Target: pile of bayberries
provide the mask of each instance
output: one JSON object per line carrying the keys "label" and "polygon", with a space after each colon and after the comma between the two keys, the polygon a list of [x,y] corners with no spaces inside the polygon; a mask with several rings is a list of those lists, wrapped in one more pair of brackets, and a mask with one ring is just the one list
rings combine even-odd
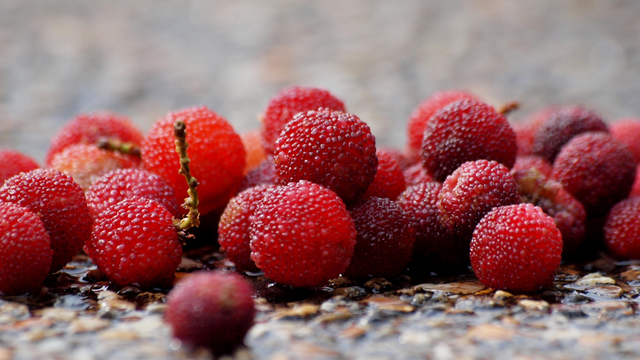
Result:
{"label": "pile of bayberries", "polygon": [[[605,248],[616,259],[640,258],[640,183],[636,183],[636,159],[640,159],[640,120],[626,119],[608,125],[595,113],[579,106],[551,107],[531,115],[527,121],[510,125],[505,116],[510,106],[499,111],[468,92],[455,90],[436,93],[417,108],[409,120],[407,149],[378,148],[367,124],[346,110],[344,103],[326,90],[291,86],[272,98],[261,117],[262,128],[239,136],[225,119],[204,106],[175,111],[158,120],[145,137],[126,117],[110,113],[80,115],[68,122],[53,139],[43,168],[27,156],[7,149],[0,153],[0,290],[4,295],[38,294],[47,275],[58,271],[83,250],[114,285],[171,288],[181,257],[185,231],[198,217],[180,221],[189,209],[218,224],[218,243],[239,272],[261,272],[272,281],[296,287],[317,287],[340,275],[357,280],[378,277],[395,277],[406,271],[423,276],[461,272],[470,265],[484,286],[515,292],[535,292],[550,286],[562,258],[575,258]],[[213,271],[188,275],[170,292],[166,317],[178,338],[195,345],[209,346],[216,354],[232,350],[252,324],[254,313],[250,287],[241,275]],[[173,129],[176,123],[186,123],[187,159]],[[185,164],[199,184],[185,181]],[[189,191],[188,206],[180,206]]]}

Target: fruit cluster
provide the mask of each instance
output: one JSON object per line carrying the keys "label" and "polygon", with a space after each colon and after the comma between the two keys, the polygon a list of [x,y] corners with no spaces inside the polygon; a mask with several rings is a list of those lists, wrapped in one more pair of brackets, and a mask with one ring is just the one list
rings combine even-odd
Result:
{"label": "fruit cluster", "polygon": [[[457,90],[439,92],[424,101],[411,116],[408,126],[408,144],[405,150],[378,147],[367,123],[346,110],[345,103],[326,90],[293,86],[273,96],[261,117],[262,128],[241,135],[222,117],[204,106],[173,111],[157,121],[145,136],[124,116],[105,112],[80,115],[68,122],[53,139],[43,169],[33,159],[12,150],[0,150],[0,292],[5,295],[38,294],[47,275],[58,271],[83,250],[114,285],[172,288],[184,243],[191,241],[187,230],[200,222],[217,229],[219,246],[239,272],[262,273],[274,282],[297,287],[317,287],[341,275],[357,280],[397,276],[406,271],[417,276],[462,272],[470,265],[480,281],[488,287],[519,292],[535,292],[550,286],[562,258],[575,258],[599,251],[601,246],[618,259],[640,258],[640,181],[636,181],[640,151],[640,119],[626,119],[607,125],[596,113],[578,106],[545,108],[521,123],[511,124],[506,117],[508,106],[499,111],[472,94]],[[240,341],[253,321],[251,290],[241,276],[211,272],[189,276],[171,291],[167,316],[176,336],[187,342],[212,348],[216,352],[229,352]]]}

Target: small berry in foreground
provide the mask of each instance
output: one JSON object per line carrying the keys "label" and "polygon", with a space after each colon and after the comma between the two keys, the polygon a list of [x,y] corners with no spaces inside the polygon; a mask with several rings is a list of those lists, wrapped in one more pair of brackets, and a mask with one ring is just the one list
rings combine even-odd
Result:
{"label": "small berry in foreground", "polygon": [[604,226],[604,236],[608,252],[615,258],[620,260],[635,259],[640,259],[640,197],[625,199],[613,206],[606,218]]}
{"label": "small berry in foreground", "polygon": [[351,260],[356,242],[356,230],[352,219],[343,202],[336,193],[320,185],[305,180],[278,187],[267,193],[251,218],[250,233],[251,258],[267,277],[282,284],[303,287],[320,286],[344,272]]}
{"label": "small berry in foreground", "polygon": [[377,149],[376,154],[378,161],[378,165],[374,180],[367,189],[363,197],[370,196],[381,197],[395,200],[405,188],[405,182],[404,175],[397,161],[395,156],[383,150]]}
{"label": "small berry in foreground", "polygon": [[349,211],[352,217],[357,233],[357,238],[353,257],[349,266],[345,271],[345,276],[356,279],[370,277],[386,277],[390,278],[399,275],[406,267],[412,257],[415,239],[409,226],[407,216],[401,207],[395,202],[387,198],[373,197],[366,197],[356,203]]}
{"label": "small berry in foreground", "polygon": [[4,295],[19,295],[29,292],[35,295],[39,291],[49,271],[51,265],[53,252],[51,248],[50,239],[40,218],[26,208],[10,203],[0,202],[0,293]]}
{"label": "small berry in foreground", "polygon": [[26,208],[40,217],[49,235],[53,254],[50,272],[57,271],[67,264],[80,250],[91,234],[92,219],[82,189],[73,180],[70,176],[54,169],[38,169],[15,176],[7,180],[0,189],[0,200],[13,203]]}
{"label": "small berry in foreground", "polygon": [[9,149],[0,149],[0,186],[8,179],[23,172],[26,172],[40,168],[40,167],[36,161],[30,157],[17,151]]}
{"label": "small berry in foreground", "polygon": [[354,115],[324,109],[299,114],[287,125],[276,142],[275,147],[274,159],[276,172],[281,185],[302,180],[307,180],[324,186],[334,191],[347,203],[357,200],[367,189],[374,179],[378,163],[376,155],[375,140],[367,124]]}
{"label": "small berry in foreground", "polygon": [[172,329],[175,337],[192,346],[207,347],[217,356],[229,353],[242,344],[246,334],[254,323],[255,309],[252,296],[253,292],[248,282],[237,274],[216,272],[197,272],[180,281],[167,297],[167,309],[165,315],[165,319]]}
{"label": "small berry in foreground", "polygon": [[488,213],[478,224],[473,234],[470,255],[472,267],[479,280],[487,287],[509,291],[530,293],[538,291],[552,285],[556,270],[560,264],[563,245],[561,235],[554,222],[553,218],[547,215],[539,208],[529,203],[506,206],[497,208]]}
{"label": "small berry in foreground", "polygon": [[262,141],[264,149],[267,154],[273,154],[275,148],[274,144],[287,124],[299,113],[322,108],[343,112],[347,111],[343,102],[326,90],[317,88],[309,87],[292,86],[284,89],[270,100],[261,118],[262,126],[261,130],[262,134]]}
{"label": "small berry in foreground", "polygon": [[101,272],[105,274],[110,281],[119,286],[136,285],[142,288],[151,288],[171,285],[176,270],[181,261],[182,247],[172,216],[165,207],[152,200],[135,196],[126,199],[105,210],[96,217],[91,234],[91,238],[85,246],[86,251]]}

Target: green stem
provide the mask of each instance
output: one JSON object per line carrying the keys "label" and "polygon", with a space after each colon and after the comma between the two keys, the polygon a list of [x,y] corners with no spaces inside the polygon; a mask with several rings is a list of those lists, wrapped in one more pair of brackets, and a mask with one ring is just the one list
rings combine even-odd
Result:
{"label": "green stem", "polygon": [[180,230],[184,231],[192,227],[198,227],[200,223],[198,207],[199,202],[196,189],[199,184],[197,180],[191,176],[189,168],[190,160],[187,155],[187,151],[188,145],[186,141],[186,124],[181,120],[177,120],[174,124],[174,133],[176,149],[180,157],[180,161],[181,167],[179,171],[185,178],[189,187],[188,193],[189,197],[185,199],[183,207],[189,210],[188,214],[184,218],[177,222],[176,227]]}
{"label": "green stem", "polygon": [[117,139],[101,138],[96,145],[100,148],[106,150],[118,152],[124,154],[131,155],[140,158],[141,154],[140,148],[136,144],[128,142],[123,142]]}

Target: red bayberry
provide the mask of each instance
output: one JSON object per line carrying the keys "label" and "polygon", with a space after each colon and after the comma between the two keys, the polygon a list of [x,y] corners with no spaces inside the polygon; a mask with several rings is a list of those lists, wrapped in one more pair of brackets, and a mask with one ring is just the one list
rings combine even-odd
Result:
{"label": "red bayberry", "polygon": [[17,151],[9,149],[0,149],[0,186],[6,180],[13,176],[36,169],[40,167],[35,160],[28,156]]}
{"label": "red bayberry", "polygon": [[278,181],[277,175],[276,175],[274,162],[272,156],[267,156],[267,158],[257,167],[248,172],[243,179],[239,188],[237,192],[240,192],[255,186],[262,185],[276,185]]}
{"label": "red bayberry", "polygon": [[357,202],[350,210],[357,234],[357,238],[353,257],[349,266],[345,271],[345,275],[350,278],[383,277],[393,277],[399,275],[405,268],[411,259],[415,240],[410,229],[406,215],[398,204],[388,198],[368,197]]}
{"label": "red bayberry", "polygon": [[422,150],[422,158],[424,166],[428,173],[433,175],[436,180],[442,181],[464,162],[484,159],[497,161],[509,168],[513,166],[517,153],[516,136],[505,117],[497,112],[494,108],[480,101],[470,99],[454,102],[437,112],[429,122],[424,134]]}
{"label": "red bayberry", "polygon": [[556,270],[560,263],[563,244],[561,235],[552,218],[544,213],[541,209],[531,204],[526,203],[500,207],[489,212],[478,224],[473,234],[470,255],[472,267],[477,277],[485,286],[493,288],[516,292],[534,292],[552,285]]}
{"label": "red bayberry", "polygon": [[188,188],[183,176],[177,172],[180,168],[178,155],[175,150],[173,127],[175,120],[183,120],[189,130],[186,139],[189,145],[188,155],[191,160],[190,167],[191,173],[199,182],[198,192],[199,200],[199,210],[202,215],[217,209],[223,208],[231,197],[236,193],[242,179],[246,159],[246,155],[240,137],[226,120],[207,108],[203,106],[184,109],[170,113],[156,122],[143,141],[141,150],[144,168],[161,176],[174,191],[178,203],[182,204]]}
{"label": "red bayberry", "polygon": [[27,209],[12,203],[0,202],[0,293],[7,295],[18,295],[29,292],[36,293],[41,287],[48,273],[51,266],[53,252],[51,248],[50,239],[40,218]]}
{"label": "red bayberry", "polygon": [[409,167],[403,171],[406,186],[416,185],[421,183],[425,183],[434,181],[433,177],[428,174],[421,163],[417,163]]}
{"label": "red bayberry", "polygon": [[266,156],[263,146],[261,141],[262,137],[260,130],[256,129],[251,131],[245,132],[240,135],[246,154],[246,162],[244,172],[245,175],[250,171],[258,166],[265,160]]}
{"label": "red bayberry", "polygon": [[550,115],[557,111],[558,107],[551,106],[535,112],[522,121],[518,122],[512,123],[512,127],[516,135],[516,140],[518,149],[517,156],[527,156],[532,155],[532,148],[535,136],[540,127],[548,120]]}
{"label": "red bayberry", "polygon": [[127,198],[138,196],[153,200],[164,206],[174,217],[179,218],[179,209],[173,189],[168,186],[160,176],[142,170],[134,169],[120,169],[107,174],[96,180],[86,193],[87,203],[94,218],[106,209]]}
{"label": "red bayberry", "polygon": [[635,180],[636,166],[633,155],[627,147],[613,139],[608,133],[598,132],[580,134],[570,140],[561,150],[554,163],[552,176],[560,182],[566,190],[582,203],[588,214],[604,214],[616,203],[628,196]]}
{"label": "red bayberry", "polygon": [[378,159],[378,165],[374,180],[369,186],[363,196],[373,196],[387,198],[394,201],[405,188],[405,182],[404,175],[395,157],[391,154],[383,150],[377,150],[376,155]]}
{"label": "red bayberry", "polygon": [[305,287],[319,286],[342,273],[348,266],[352,257],[356,240],[356,230],[350,215],[341,199],[332,191],[320,185],[305,180],[278,187],[267,193],[251,218],[250,235],[251,258],[267,277],[282,284]]}
{"label": "red bayberry", "polygon": [[50,165],[54,156],[69,146],[77,144],[95,145],[101,140],[116,140],[122,142],[131,143],[140,146],[143,136],[140,130],[134,126],[127,117],[113,113],[107,112],[97,112],[90,114],[80,114],[65,124],[65,126],[53,137],[50,148],[46,156],[45,164]]}
{"label": "red bayberry", "polygon": [[640,161],[640,119],[634,118],[624,118],[614,122],[614,123],[609,126],[609,130],[613,138],[627,146],[634,155],[636,161]]}
{"label": "red bayberry", "polygon": [[318,111],[311,111],[297,115],[285,128],[275,144],[274,162],[280,185],[301,180],[308,180],[324,186],[334,191],[347,203],[358,199],[374,180],[378,162],[375,152],[375,139],[367,125],[354,115],[322,109]]}
{"label": "red bayberry", "polygon": [[604,226],[604,236],[608,252],[613,256],[618,259],[624,260],[629,259],[640,259],[640,197],[625,199],[613,206],[607,216]]}
{"label": "red bayberry", "polygon": [[167,309],[165,317],[173,331],[173,335],[182,341],[192,346],[200,346],[209,348],[217,356],[233,351],[237,346],[241,345],[246,334],[254,322],[255,309],[250,285],[241,276],[231,273],[209,272],[199,272],[191,275],[177,284],[167,297]]}
{"label": "red bayberry", "polygon": [[50,238],[53,255],[50,272],[55,272],[67,264],[78,252],[89,238],[91,232],[92,220],[83,191],[73,180],[70,176],[54,169],[37,169],[32,171],[15,176],[7,180],[0,189],[0,200],[13,203],[28,209],[40,217]]}
{"label": "red bayberry", "polygon": [[518,171],[525,171],[529,170],[534,169],[542,174],[547,177],[551,176],[553,169],[552,164],[549,163],[541,157],[534,155],[528,155],[526,156],[518,156],[514,165],[511,170],[512,174]]}
{"label": "red bayberry", "polygon": [[241,192],[228,203],[219,221],[218,232],[218,241],[226,255],[228,259],[234,262],[238,270],[243,271],[257,272],[259,270],[251,259],[250,238],[249,234],[250,218],[253,214],[258,204],[269,190],[276,186],[256,186]]}
{"label": "red bayberry", "polygon": [[321,108],[344,112],[346,111],[344,103],[326,90],[317,88],[309,87],[292,86],[284,89],[270,100],[261,119],[262,123],[262,131],[263,145],[264,149],[267,154],[272,154],[275,148],[274,144],[278,138],[288,122],[292,120],[298,113]]}
{"label": "red bayberry", "polygon": [[173,217],[165,207],[152,200],[135,196],[123,200],[102,212],[96,217],[91,234],[91,238],[87,243],[86,248],[89,255],[100,271],[106,275],[110,281],[119,286],[136,285],[145,288],[170,285],[174,278],[174,273],[181,261],[182,246],[173,222]]}

